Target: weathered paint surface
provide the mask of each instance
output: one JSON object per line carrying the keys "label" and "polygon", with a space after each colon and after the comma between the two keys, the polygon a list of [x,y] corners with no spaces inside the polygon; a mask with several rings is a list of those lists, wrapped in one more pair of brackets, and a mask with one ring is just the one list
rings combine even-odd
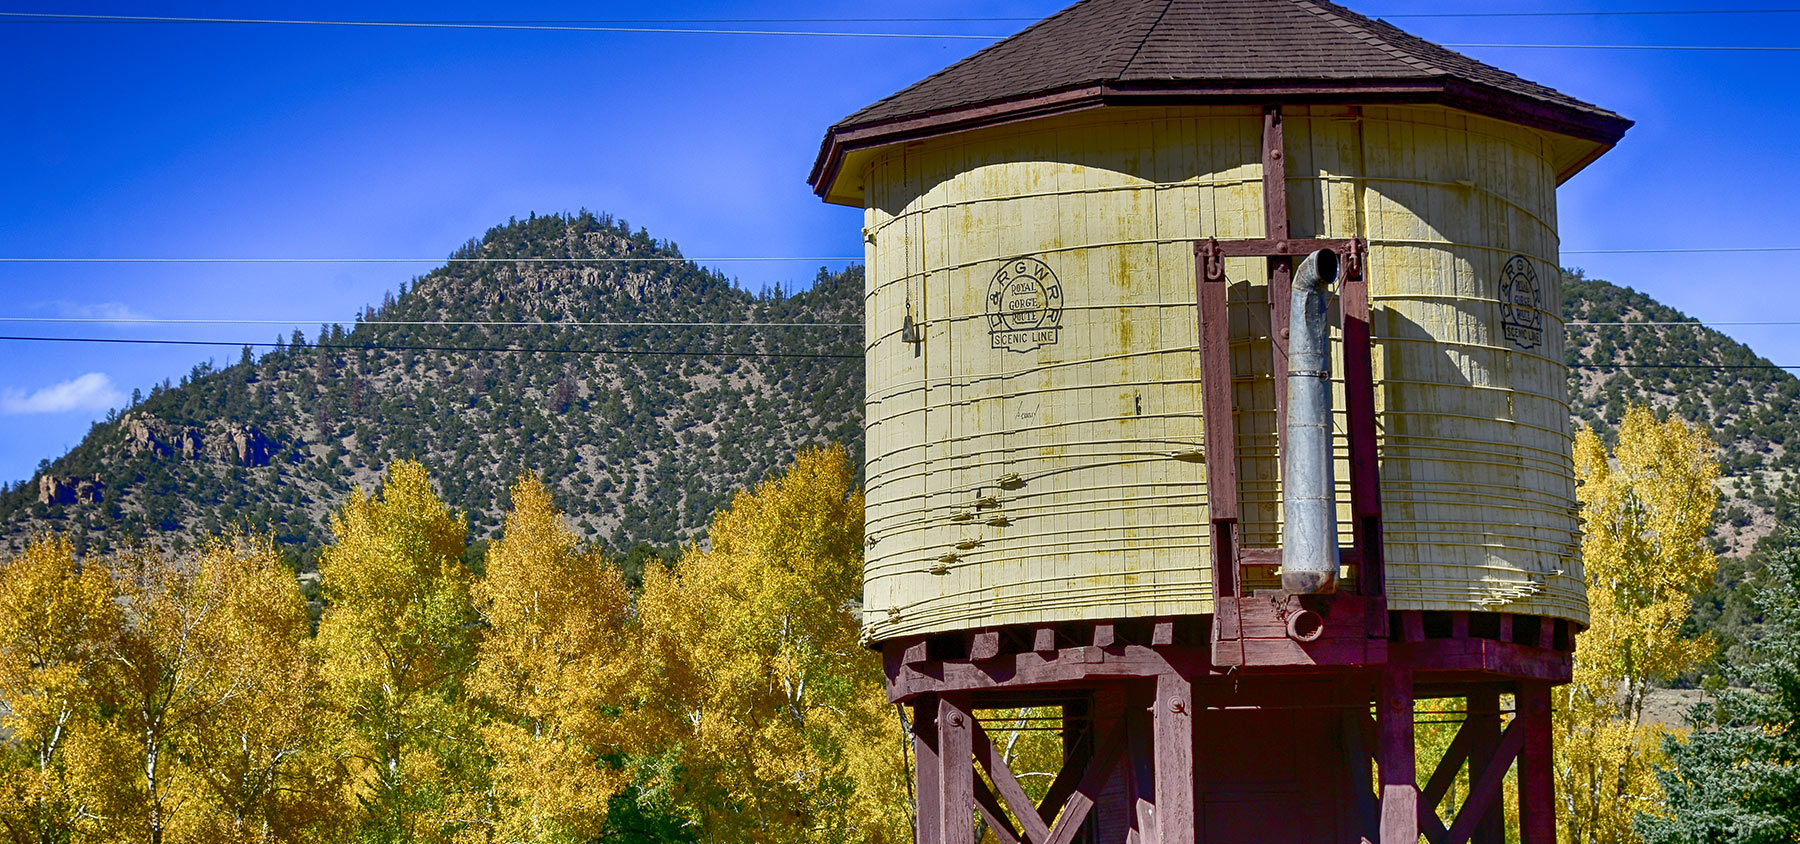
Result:
{"label": "weathered paint surface", "polygon": [[[1262,237],[1260,111],[1239,108],[1111,109],[891,148],[873,157],[866,171],[868,547],[864,623],[873,638],[1006,624],[1211,613],[1192,240]],[[1368,237],[1390,607],[1394,609],[1482,609],[1586,620],[1579,568],[1562,349],[1551,139],[1536,131],[1435,107],[1288,109],[1287,162],[1292,237]],[[1245,545],[1277,546],[1280,523],[1273,389],[1277,355],[1268,339],[1264,261],[1232,260],[1232,339]],[[1348,480],[1340,483],[1342,533],[1348,546]]]}

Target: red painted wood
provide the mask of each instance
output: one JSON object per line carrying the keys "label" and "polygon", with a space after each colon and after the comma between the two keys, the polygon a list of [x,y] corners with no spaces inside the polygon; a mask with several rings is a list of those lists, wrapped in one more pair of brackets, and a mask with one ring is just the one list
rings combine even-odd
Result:
{"label": "red painted wood", "polygon": [[[1507,730],[1522,729],[1522,746],[1518,760],[1518,778],[1521,844],[1555,844],[1555,811],[1552,773],[1551,684],[1539,681],[1521,681],[1516,694],[1516,714],[1514,724]],[[1500,758],[1505,758],[1503,737]]]}
{"label": "red painted wood", "polygon": [[972,633],[969,649],[969,658],[973,660],[980,660],[991,659],[999,654],[1000,644],[1000,632],[995,630],[989,630]]}
{"label": "red painted wood", "polygon": [[1388,661],[1423,671],[1481,673],[1496,679],[1508,678],[1541,680],[1557,684],[1568,682],[1572,671],[1571,655],[1563,652],[1483,639],[1440,639],[1418,642],[1390,643]]}
{"label": "red painted wood", "polygon": [[1154,717],[1155,699],[1154,688],[1132,688],[1123,713],[1128,739],[1128,763],[1123,770],[1126,775],[1123,791],[1127,819],[1130,826],[1126,841],[1135,841],[1141,844],[1159,844],[1155,783],[1156,771]]}
{"label": "red painted wood", "polygon": [[1093,645],[1097,648],[1112,648],[1117,642],[1116,629],[1114,625],[1109,623],[1101,623],[1093,625]]}
{"label": "red painted wood", "polygon": [[1421,794],[1420,806],[1422,815],[1433,813],[1455,780],[1469,756],[1474,731],[1466,719],[1436,766]]}
{"label": "red painted wood", "polygon": [[1282,548],[1242,548],[1239,552],[1239,566],[1279,566],[1283,560]]}
{"label": "red painted wood", "polygon": [[[1379,839],[1379,813],[1377,796],[1371,790],[1371,784],[1374,780],[1372,765],[1374,760],[1369,751],[1369,740],[1376,732],[1375,726],[1370,720],[1366,711],[1346,710],[1342,712],[1340,730],[1343,737],[1346,760],[1346,784],[1352,809],[1353,836],[1346,840],[1364,839],[1372,842]],[[1359,690],[1363,695],[1367,690]]]}
{"label": "red painted wood", "polygon": [[987,774],[1005,805],[1019,821],[1023,834],[1035,843],[1047,840],[1049,833],[1048,825],[1038,816],[1036,804],[1029,798],[1002,756],[996,751],[982,726],[977,722],[973,726],[972,749],[975,760]]}
{"label": "red painted wood", "polygon": [[1154,720],[1155,802],[1157,817],[1157,828],[1160,844],[1196,844],[1195,827],[1195,769],[1193,751],[1193,694],[1191,681],[1187,677],[1166,673],[1157,678]]}
{"label": "red painted wood", "polygon": [[1174,640],[1174,622],[1166,619],[1160,619],[1154,622],[1151,645],[1159,647],[1172,645]]}
{"label": "red painted wood", "polygon": [[1028,844],[1013,826],[1001,808],[993,793],[979,777],[974,782],[974,798],[975,804],[982,818],[1001,844]]}
{"label": "red painted wood", "polygon": [[1032,629],[1033,651],[1039,653],[1053,652],[1057,650],[1055,628],[1046,626]]}
{"label": "red painted wood", "polygon": [[1233,258],[1245,258],[1302,257],[1320,249],[1328,249],[1340,253],[1340,257],[1357,248],[1359,241],[1354,239],[1295,238],[1270,239],[1266,238],[1217,241],[1217,250],[1222,257]]}
{"label": "red painted wood", "polygon": [[1211,669],[1206,648],[1186,647],[1156,648],[1125,644],[1106,649],[1090,647],[1065,648],[1050,654],[1031,652],[1004,656],[975,665],[966,661],[950,661],[912,666],[898,666],[888,677],[889,700],[900,702],[919,694],[973,690],[1016,688],[1087,682],[1109,678],[1152,677],[1167,673],[1180,673],[1189,676],[1208,674]]}
{"label": "red painted wood", "polygon": [[942,790],[936,721],[938,702],[934,697],[928,695],[920,698],[912,705],[912,744],[915,770],[916,802],[915,828],[918,844],[941,844],[941,794]]}
{"label": "red painted wood", "polygon": [[[1499,701],[1498,693],[1490,689],[1468,693],[1466,697],[1467,714],[1464,729],[1470,732],[1469,761],[1471,780],[1479,779],[1494,765],[1506,766],[1498,758],[1498,746],[1501,733]],[[1471,840],[1472,844],[1505,844],[1505,818],[1503,810],[1491,809],[1476,822]]]}
{"label": "red painted wood", "polygon": [[[1237,594],[1237,523],[1239,512],[1228,312],[1227,283],[1217,242],[1208,240],[1195,243],[1197,307],[1201,353],[1202,407],[1205,450],[1213,592],[1215,600]],[[1236,631],[1232,618],[1217,613],[1211,633],[1215,642],[1236,639]]]}
{"label": "red painted wood", "polygon": [[1522,721],[1515,719],[1502,736],[1496,748],[1496,764],[1490,765],[1476,781],[1472,783],[1469,796],[1444,837],[1445,844],[1468,844],[1478,822],[1498,803],[1507,765],[1520,751],[1527,737],[1527,730],[1522,729]]}
{"label": "red painted wood", "polygon": [[939,841],[943,844],[974,844],[974,778],[972,748],[973,718],[967,692],[939,696],[937,721],[939,757]]}
{"label": "red painted wood", "polygon": [[1046,844],[1070,844],[1085,822],[1106,782],[1123,759],[1126,741],[1123,724],[1115,720],[1096,746],[1096,751],[1056,819]]}
{"label": "red painted wood", "polygon": [[1414,772],[1413,679],[1410,670],[1389,666],[1382,674],[1378,707],[1378,736],[1377,759],[1379,768],[1381,821],[1379,844],[1416,844],[1419,836],[1418,809],[1418,791]]}

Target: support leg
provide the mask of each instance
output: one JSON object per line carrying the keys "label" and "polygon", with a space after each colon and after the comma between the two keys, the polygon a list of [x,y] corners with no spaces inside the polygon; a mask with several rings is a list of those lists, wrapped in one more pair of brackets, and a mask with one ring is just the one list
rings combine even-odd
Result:
{"label": "support leg", "polygon": [[1155,755],[1155,798],[1161,844],[1195,844],[1195,813],[1192,700],[1192,684],[1189,678],[1174,674],[1158,676],[1154,715]]}
{"label": "support leg", "polygon": [[938,749],[937,718],[938,702],[934,696],[925,696],[913,704],[912,745],[914,753],[916,798],[915,815],[916,844],[940,844],[942,792]]}
{"label": "support leg", "polygon": [[1417,810],[1419,793],[1415,772],[1412,674],[1408,669],[1390,666],[1383,673],[1378,711],[1378,743],[1377,754],[1381,787],[1380,798],[1381,821],[1380,844],[1417,844],[1419,836]]}
{"label": "support leg", "polygon": [[[1468,728],[1472,730],[1469,754],[1469,780],[1471,784],[1477,782],[1490,765],[1496,764],[1495,756],[1501,735],[1498,692],[1493,691],[1482,691],[1468,694],[1466,701]],[[1505,828],[1505,813],[1502,801],[1482,816],[1475,828],[1470,844],[1504,844]]]}
{"label": "support leg", "polygon": [[1521,844],[1555,844],[1555,811],[1553,781],[1550,684],[1539,681],[1521,681],[1517,695],[1516,718],[1524,719],[1519,726],[1524,730],[1524,742],[1519,756],[1518,777]]}
{"label": "support leg", "polygon": [[940,792],[939,819],[939,844],[974,844],[974,778],[972,748],[972,714],[967,693],[941,695],[938,702],[937,727]]}

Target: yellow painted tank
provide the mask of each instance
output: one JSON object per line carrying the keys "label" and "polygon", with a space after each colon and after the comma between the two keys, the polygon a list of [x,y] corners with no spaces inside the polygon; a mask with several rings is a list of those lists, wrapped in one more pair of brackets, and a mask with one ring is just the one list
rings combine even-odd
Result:
{"label": "yellow painted tank", "polygon": [[[813,177],[822,197],[866,208],[867,485],[866,634],[873,639],[1010,624],[1191,615],[1213,611],[1193,242],[1263,237],[1262,104],[1163,96],[1162,100],[1101,100],[1098,107],[1040,109],[1005,121],[885,118],[834,126]],[[1571,128],[1456,101],[1346,104],[1339,100],[1284,105],[1290,236],[1367,239],[1389,609],[1491,610],[1586,621],[1571,461],[1554,188],[1617,138],[1628,122]],[[1245,546],[1279,545],[1279,489],[1264,260],[1231,259],[1233,364]],[[1339,466],[1341,534],[1349,545],[1347,468]]]}

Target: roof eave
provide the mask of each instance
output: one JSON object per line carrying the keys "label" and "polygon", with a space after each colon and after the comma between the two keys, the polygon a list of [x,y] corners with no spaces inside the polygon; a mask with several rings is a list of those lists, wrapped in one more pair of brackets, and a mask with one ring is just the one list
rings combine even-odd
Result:
{"label": "roof eave", "polygon": [[807,182],[821,199],[847,204],[847,196],[834,200],[834,187],[846,156],[851,152],[1105,106],[1149,106],[1289,103],[1293,104],[1441,104],[1595,143],[1595,150],[1556,174],[1559,184],[1612,147],[1633,124],[1629,119],[1608,112],[1586,111],[1452,78],[1439,77],[1422,79],[1369,80],[1244,80],[1164,83],[1120,82],[1096,83],[859,124],[838,123],[827,131]]}

